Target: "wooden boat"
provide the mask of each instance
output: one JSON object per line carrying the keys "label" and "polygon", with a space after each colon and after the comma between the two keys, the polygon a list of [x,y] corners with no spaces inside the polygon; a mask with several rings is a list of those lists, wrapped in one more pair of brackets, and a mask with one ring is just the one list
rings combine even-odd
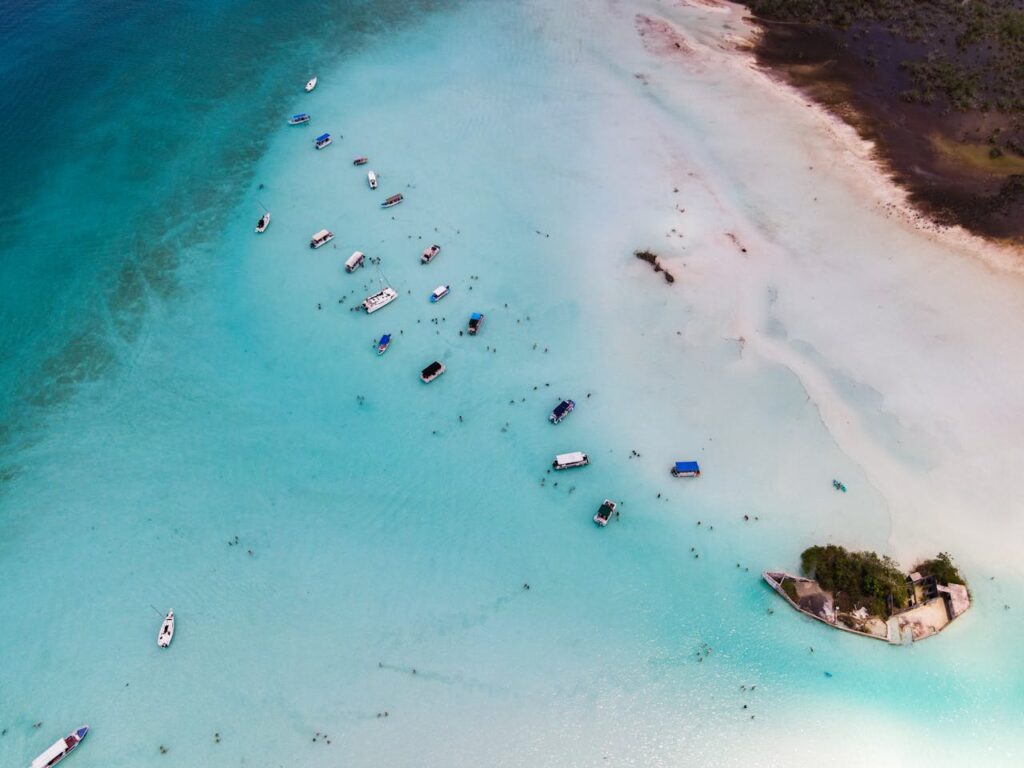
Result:
{"label": "wooden boat", "polygon": [[367,164],[368,158],[364,156],[362,157],[358,157],[353,160],[353,166],[361,166]]}
{"label": "wooden boat", "polygon": [[402,202],[404,198],[402,194],[397,194],[389,197],[381,203],[381,207],[386,208],[392,207]]}

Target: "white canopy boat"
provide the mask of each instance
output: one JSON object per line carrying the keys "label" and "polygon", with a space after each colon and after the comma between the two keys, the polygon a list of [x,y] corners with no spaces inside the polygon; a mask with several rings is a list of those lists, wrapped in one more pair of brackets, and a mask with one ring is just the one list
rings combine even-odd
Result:
{"label": "white canopy boat", "polygon": [[59,762],[80,744],[89,731],[89,727],[85,725],[56,742],[32,761],[30,768],[51,768]]}
{"label": "white canopy boat", "polygon": [[173,637],[175,620],[173,610],[170,610],[162,624],[159,632],[157,642],[159,647],[169,647]]}
{"label": "white canopy boat", "polygon": [[362,305],[368,315],[382,308],[398,298],[397,292],[392,287],[384,287],[381,291],[366,298]]}
{"label": "white canopy boat", "polygon": [[318,77],[314,76],[306,83],[305,88],[305,92],[310,92],[315,89],[318,82]]}
{"label": "white canopy boat", "polygon": [[378,181],[377,176],[375,172],[371,170],[367,173],[368,183],[371,190],[376,190],[378,187]]}

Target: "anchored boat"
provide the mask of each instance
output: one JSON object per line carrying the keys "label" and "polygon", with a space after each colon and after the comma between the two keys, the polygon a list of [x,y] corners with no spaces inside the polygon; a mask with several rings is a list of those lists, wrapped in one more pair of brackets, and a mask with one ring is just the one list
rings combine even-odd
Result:
{"label": "anchored boat", "polygon": [[355,271],[359,267],[363,266],[365,259],[365,254],[359,251],[355,251],[345,262],[345,270],[350,273]]}
{"label": "anchored boat", "polygon": [[475,312],[471,314],[468,325],[468,333],[471,335],[476,335],[485,317],[482,313]]}
{"label": "anchored boat", "polygon": [[386,208],[392,207],[402,202],[404,198],[402,194],[397,194],[389,197],[381,203],[381,207]]}
{"label": "anchored boat", "polygon": [[266,211],[263,215],[259,220],[255,228],[255,233],[261,233],[265,231],[269,225],[271,218],[269,211]]}
{"label": "anchored boat", "polygon": [[560,402],[550,414],[549,419],[552,423],[557,424],[561,422],[575,408],[575,401],[568,399]]}
{"label": "anchored boat", "polygon": [[602,527],[606,526],[613,515],[618,516],[617,509],[617,504],[609,499],[605,499],[598,511],[593,518],[595,523]]}
{"label": "anchored boat", "polygon": [[450,286],[442,285],[434,289],[430,296],[430,302],[435,303],[446,296],[450,293]]}
{"label": "anchored boat", "polygon": [[78,746],[88,733],[89,728],[86,724],[52,745],[32,761],[30,768],[50,768],[59,762]]}
{"label": "anchored boat", "polygon": [[390,345],[391,341],[391,334],[384,334],[381,338],[379,342],[377,347],[378,355],[382,355],[386,352]]}
{"label": "anchored boat", "polygon": [[368,158],[364,156],[358,157],[353,160],[353,166],[361,166],[367,164]]}
{"label": "anchored boat", "polygon": [[587,454],[579,451],[556,455],[552,464],[553,469],[558,470],[562,470],[570,468],[585,466],[589,464],[589,460]]}
{"label": "anchored boat", "polygon": [[693,461],[677,461],[671,470],[672,477],[699,477],[701,473],[698,462]]}
{"label": "anchored boat", "polygon": [[424,250],[421,259],[421,264],[426,264],[430,262],[440,253],[441,249],[440,245],[434,244]]}
{"label": "anchored boat", "polygon": [[425,368],[420,375],[421,380],[425,383],[429,383],[441,375],[446,371],[445,367],[441,362],[435,361]]}
{"label": "anchored boat", "polygon": [[173,609],[167,615],[162,624],[159,632],[157,642],[159,647],[169,647],[173,638],[175,623]]}
{"label": "anchored boat", "polygon": [[362,304],[367,314],[373,313],[398,298],[397,292],[392,287],[386,287],[379,292],[366,298]]}
{"label": "anchored boat", "polygon": [[374,171],[369,171],[367,174],[368,183],[371,190],[376,190],[378,186],[378,180],[376,175]]}
{"label": "anchored boat", "polygon": [[324,229],[313,234],[310,243],[310,248],[315,249],[320,247],[334,239],[334,233],[328,230]]}
{"label": "anchored boat", "polygon": [[310,122],[311,118],[310,114],[304,113],[300,113],[292,116],[287,122],[291,125],[297,125],[304,124]]}
{"label": "anchored boat", "polygon": [[314,139],[315,149],[320,150],[333,143],[333,139],[329,133],[325,133]]}
{"label": "anchored boat", "polygon": [[305,88],[305,92],[310,92],[315,89],[318,82],[318,77],[314,76],[306,83]]}

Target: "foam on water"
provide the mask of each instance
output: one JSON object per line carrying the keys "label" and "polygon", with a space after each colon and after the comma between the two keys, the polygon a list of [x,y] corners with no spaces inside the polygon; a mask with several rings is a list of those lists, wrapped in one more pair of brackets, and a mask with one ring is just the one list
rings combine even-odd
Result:
{"label": "foam on water", "polygon": [[[1023,577],[994,526],[1012,526],[1020,397],[993,374],[1021,364],[998,351],[1017,327],[1020,284],[885,217],[859,187],[821,123],[748,73],[742,55],[719,44],[743,28],[736,15],[696,6],[499,3],[447,10],[367,33],[366,44],[320,73],[318,90],[269,96],[265,152],[235,162],[241,201],[199,240],[169,244],[177,290],[148,300],[125,344],[125,363],[75,387],[9,461],[21,469],[6,485],[0,565],[0,655],[19,660],[0,669],[0,763],[26,762],[60,733],[85,720],[95,729],[74,759],[83,764],[496,765],[789,765],[806,758],[824,765],[1011,765],[1020,759],[1023,665],[1008,639],[1023,629],[1012,604]],[[977,606],[943,636],[907,650],[852,638],[793,616],[758,580],[764,567],[793,567],[802,547],[825,539],[911,557],[950,548],[970,576]],[[668,53],[638,34],[637,11],[678,25],[692,54]],[[387,279],[401,298],[372,317],[349,310]],[[547,473],[553,453],[585,449],[593,464],[577,472]],[[636,247],[656,248],[678,280],[670,286],[631,254]],[[160,652],[153,605],[179,617],[174,646]],[[954,471],[960,453],[1004,484],[983,489]],[[604,496],[622,501],[622,519],[599,531],[589,519]],[[684,457],[702,461],[700,481],[672,481],[667,466]],[[575,397],[578,409],[555,428],[545,418],[560,396]],[[340,265],[356,248],[383,261],[348,276]],[[366,154],[382,183],[373,193],[350,158]],[[479,337],[458,336],[472,310],[488,315]],[[308,235],[324,226],[338,234],[332,245],[311,252]],[[436,358],[449,372],[427,387],[416,373]],[[259,199],[274,213],[269,231],[253,235]],[[314,115],[311,127],[289,128],[283,119],[301,109]],[[425,268],[418,255],[432,241],[444,251]],[[318,153],[310,139],[326,129],[337,141]],[[1002,432],[988,415],[991,399],[1004,403]],[[399,190],[407,201],[385,212],[376,203]],[[426,297],[439,282],[454,287],[437,306]],[[395,342],[382,358],[371,343],[387,331]],[[843,477],[851,492],[835,495],[830,478]]]}

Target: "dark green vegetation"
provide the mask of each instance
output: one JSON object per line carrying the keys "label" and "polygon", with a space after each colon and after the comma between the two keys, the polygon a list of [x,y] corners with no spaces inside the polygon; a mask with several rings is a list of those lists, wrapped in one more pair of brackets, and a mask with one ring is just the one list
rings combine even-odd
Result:
{"label": "dark green vegetation", "polygon": [[[909,72],[915,87],[902,92],[905,100],[932,103],[941,100],[962,111],[975,109],[1022,113],[1024,108],[1024,5],[1018,0],[822,0],[751,0],[746,4],[759,16],[769,19],[821,24],[850,31],[853,36],[863,36],[878,28],[908,43],[922,43],[921,49],[909,53],[899,65]],[[1012,149],[1024,155],[1024,145],[1015,145]]]}
{"label": "dark green vegetation", "polygon": [[938,554],[935,558],[924,561],[918,564],[913,570],[924,576],[935,576],[937,581],[942,585],[955,584],[967,584],[952,561],[951,555],[944,552]]}
{"label": "dark green vegetation", "polygon": [[979,233],[1024,240],[1024,0],[745,0],[765,31],[756,51],[761,63],[781,71],[796,85],[852,123],[865,137],[876,141],[880,155],[894,171],[898,181],[910,189],[914,201],[941,224],[961,224]]}
{"label": "dark green vegetation", "polygon": [[801,566],[804,574],[816,580],[823,589],[832,593],[839,610],[848,611],[863,607],[871,614],[887,618],[895,611],[907,607],[910,596],[910,588],[906,580],[906,576],[889,557],[879,557],[875,552],[851,552],[840,546],[829,545],[810,547],[801,554]]}

